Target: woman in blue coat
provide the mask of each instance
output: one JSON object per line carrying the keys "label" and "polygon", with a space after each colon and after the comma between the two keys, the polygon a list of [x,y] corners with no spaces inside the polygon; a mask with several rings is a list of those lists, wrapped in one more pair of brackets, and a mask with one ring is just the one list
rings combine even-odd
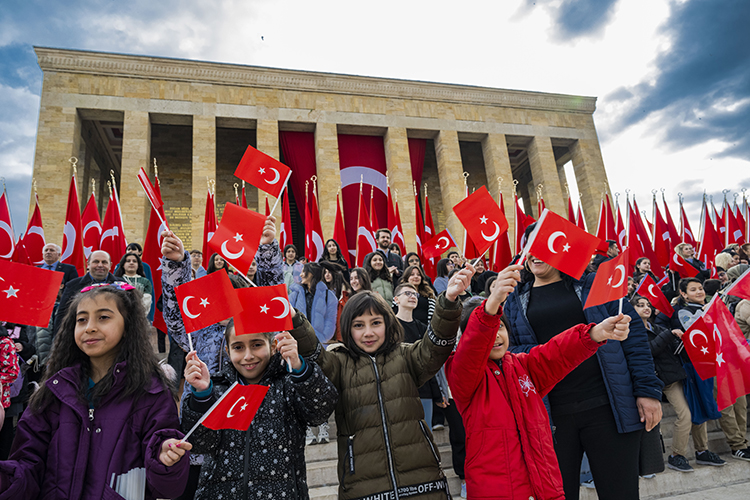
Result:
{"label": "woman in blue coat", "polygon": [[[638,461],[641,435],[645,426],[648,432],[661,420],[661,390],[664,384],[656,377],[645,328],[634,320],[628,339],[622,342],[609,342],[562,380],[548,396],[555,441],[555,449],[561,470],[566,500],[574,500],[579,498],[579,472],[583,452],[588,455],[599,499],[638,499]],[[594,278],[592,273],[579,282],[531,255],[526,262],[521,284],[507,299],[504,312],[510,323],[510,352],[527,352],[536,345],[545,343],[559,333],[576,324],[598,323],[608,317],[618,315],[618,302],[612,302],[599,306],[583,309]],[[630,304],[624,301],[623,312],[633,318],[638,317]]]}

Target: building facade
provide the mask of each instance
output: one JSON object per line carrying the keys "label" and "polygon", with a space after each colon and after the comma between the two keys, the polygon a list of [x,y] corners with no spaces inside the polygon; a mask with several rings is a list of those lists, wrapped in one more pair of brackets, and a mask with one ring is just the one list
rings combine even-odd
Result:
{"label": "building facade", "polygon": [[[408,250],[415,248],[415,206],[409,148],[409,138],[427,140],[420,194],[428,194],[437,227],[448,227],[460,245],[464,231],[450,209],[465,197],[467,182],[469,191],[484,184],[496,200],[502,191],[512,232],[514,223],[510,201],[515,188],[530,214],[535,216],[539,184],[547,207],[559,213],[567,213],[564,165],[571,161],[588,227],[596,224],[601,196],[609,188],[593,119],[596,98],[279,69],[162,58],[35,47],[44,77],[34,165],[34,172],[47,240],[61,243],[69,181],[74,169],[68,159],[78,157],[76,172],[81,208],[94,190],[102,215],[107,202],[107,181],[113,178],[118,186],[127,240],[143,242],[150,208],[135,175],[142,166],[153,176],[153,159],[157,158],[159,179],[170,224],[187,246],[201,247],[207,186],[213,180],[219,207],[235,199],[233,172],[248,143],[282,162],[279,135],[285,131],[313,132],[320,217],[326,238],[333,234],[337,192],[341,185],[338,134],[380,136],[383,140],[389,185],[397,195]],[[263,212],[264,195],[248,185],[248,206]]]}

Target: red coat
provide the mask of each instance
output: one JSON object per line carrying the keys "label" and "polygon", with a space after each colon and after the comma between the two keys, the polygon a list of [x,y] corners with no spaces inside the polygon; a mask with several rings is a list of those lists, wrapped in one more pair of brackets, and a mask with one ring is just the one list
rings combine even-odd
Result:
{"label": "red coat", "polygon": [[528,353],[506,353],[502,360],[502,368],[489,358],[500,322],[501,314],[489,315],[484,311],[484,301],[472,314],[456,350],[446,362],[446,373],[453,397],[462,416],[466,432],[466,457],[465,468],[468,498],[519,499],[564,499],[562,480],[553,445],[549,418],[542,399],[562,378],[595,352],[600,345],[591,340],[588,332],[594,325],[578,325],[556,336],[547,343],[535,347]]}

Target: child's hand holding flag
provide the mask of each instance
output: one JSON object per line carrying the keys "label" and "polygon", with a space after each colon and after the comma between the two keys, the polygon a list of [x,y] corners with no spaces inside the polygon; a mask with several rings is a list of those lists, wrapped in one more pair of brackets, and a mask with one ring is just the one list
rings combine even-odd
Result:
{"label": "child's hand holding flag", "polygon": [[210,385],[210,374],[206,364],[198,358],[196,351],[190,351],[186,357],[186,366],[184,372],[184,376],[186,383],[190,384],[196,391],[201,392],[207,390]]}
{"label": "child's hand holding flag", "polygon": [[275,339],[277,343],[276,345],[276,349],[281,355],[293,371],[299,371],[302,367],[302,361],[298,353],[298,346],[297,342],[290,333],[285,331],[276,335]]}

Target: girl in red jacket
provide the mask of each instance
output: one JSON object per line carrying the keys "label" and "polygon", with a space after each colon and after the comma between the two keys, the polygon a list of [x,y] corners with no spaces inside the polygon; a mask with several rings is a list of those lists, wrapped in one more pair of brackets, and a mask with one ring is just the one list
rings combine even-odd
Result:
{"label": "girl in red jacket", "polygon": [[542,399],[561,379],[592,354],[608,339],[622,341],[628,337],[630,317],[622,314],[609,318],[597,325],[578,325],[561,333],[545,344],[534,347],[529,353],[513,354],[507,352],[509,335],[507,323],[502,315],[502,303],[520,280],[520,265],[513,265],[502,271],[490,296],[482,302],[476,298],[465,303],[461,328],[462,335],[457,348],[446,363],[447,378],[466,429],[466,459],[465,468],[468,498],[524,499],[564,499],[562,480],[554,450],[549,418]]}

